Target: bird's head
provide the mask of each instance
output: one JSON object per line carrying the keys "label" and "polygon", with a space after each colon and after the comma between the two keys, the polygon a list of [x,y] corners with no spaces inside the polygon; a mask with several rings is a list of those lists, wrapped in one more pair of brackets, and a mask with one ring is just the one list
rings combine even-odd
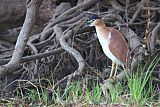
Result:
{"label": "bird's head", "polygon": [[94,26],[98,25],[101,21],[101,18],[97,16],[99,15],[93,15],[91,16],[90,16],[87,22],[87,26]]}

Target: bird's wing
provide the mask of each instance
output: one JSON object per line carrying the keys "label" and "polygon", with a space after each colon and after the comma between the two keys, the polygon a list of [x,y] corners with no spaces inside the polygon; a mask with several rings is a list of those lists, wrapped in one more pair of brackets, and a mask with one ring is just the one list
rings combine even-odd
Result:
{"label": "bird's wing", "polygon": [[122,34],[117,30],[112,28],[110,28],[111,36],[110,41],[109,48],[112,54],[118,59],[125,65],[126,64],[126,60],[128,56],[129,48],[128,50],[128,45]]}

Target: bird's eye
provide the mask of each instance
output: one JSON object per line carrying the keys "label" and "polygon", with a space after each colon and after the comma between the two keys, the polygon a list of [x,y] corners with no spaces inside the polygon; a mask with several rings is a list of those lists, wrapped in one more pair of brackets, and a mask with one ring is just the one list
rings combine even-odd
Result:
{"label": "bird's eye", "polygon": [[92,24],[95,20],[96,19],[91,19],[87,21],[86,26],[91,26]]}

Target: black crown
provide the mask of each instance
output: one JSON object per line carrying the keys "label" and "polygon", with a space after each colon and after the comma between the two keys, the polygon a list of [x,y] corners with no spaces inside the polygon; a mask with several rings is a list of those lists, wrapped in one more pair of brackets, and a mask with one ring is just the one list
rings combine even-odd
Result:
{"label": "black crown", "polygon": [[94,19],[100,19],[100,17],[98,15],[94,14],[95,15],[91,15],[89,19],[91,20]]}

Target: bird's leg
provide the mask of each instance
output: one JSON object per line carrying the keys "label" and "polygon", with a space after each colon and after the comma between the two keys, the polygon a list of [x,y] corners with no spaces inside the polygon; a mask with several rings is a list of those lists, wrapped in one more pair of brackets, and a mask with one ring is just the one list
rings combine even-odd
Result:
{"label": "bird's leg", "polygon": [[116,64],[114,75],[115,78],[117,72],[118,66],[118,64]]}
{"label": "bird's leg", "polygon": [[111,69],[110,78],[113,77],[113,73],[115,64],[112,60],[112,65]]}

